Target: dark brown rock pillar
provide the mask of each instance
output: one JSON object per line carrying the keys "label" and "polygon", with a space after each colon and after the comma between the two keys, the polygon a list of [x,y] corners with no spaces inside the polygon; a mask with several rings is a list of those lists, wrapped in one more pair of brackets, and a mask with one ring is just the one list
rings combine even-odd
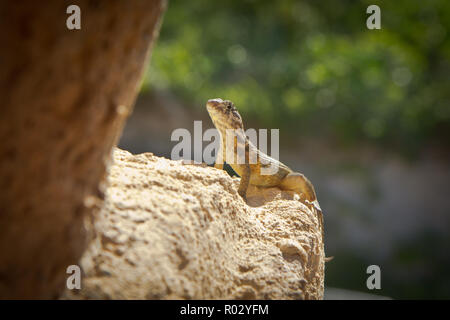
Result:
{"label": "dark brown rock pillar", "polygon": [[[152,44],[157,37],[165,2],[161,0],[92,1],[0,1],[0,36],[2,43],[0,56],[0,298],[56,298],[65,287],[67,265],[77,264],[86,244],[83,222],[91,213],[93,203],[102,199],[101,182],[105,174],[111,151],[121,132],[125,119],[132,109],[142,75]],[[67,6],[77,4],[81,10],[81,30],[68,30],[66,26]]]}

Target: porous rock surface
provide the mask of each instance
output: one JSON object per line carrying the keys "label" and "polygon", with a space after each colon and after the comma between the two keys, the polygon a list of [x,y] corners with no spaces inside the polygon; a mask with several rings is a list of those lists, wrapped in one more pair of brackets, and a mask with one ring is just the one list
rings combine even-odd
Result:
{"label": "porous rock surface", "polygon": [[93,223],[95,232],[91,242],[81,261],[83,272],[82,290],[66,291],[65,298],[77,299],[323,299],[324,253],[321,232],[316,213],[295,198],[275,188],[248,191],[249,203],[260,204],[263,198],[272,200],[256,207],[248,206],[237,193],[239,179],[230,177],[225,171],[209,167],[196,166],[155,156],[150,153],[135,155],[116,148],[113,154],[113,164],[109,169],[108,184],[105,201]]}

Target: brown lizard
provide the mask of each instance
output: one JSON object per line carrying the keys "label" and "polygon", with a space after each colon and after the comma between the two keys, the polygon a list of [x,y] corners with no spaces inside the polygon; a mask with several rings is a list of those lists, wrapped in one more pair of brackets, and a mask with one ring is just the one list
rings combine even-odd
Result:
{"label": "brown lizard", "polygon": [[[305,203],[314,207],[318,213],[323,237],[323,218],[322,211],[318,202],[314,188],[312,184],[303,174],[295,172],[282,163],[257,149],[245,135],[242,118],[233,103],[229,100],[215,99],[209,99],[206,105],[209,114],[216,128],[220,132],[221,142],[214,166],[219,169],[223,169],[223,163],[226,159],[227,151],[227,130],[233,130],[235,133],[233,144],[231,145],[234,149],[231,154],[237,156],[237,161],[226,161],[241,178],[238,193],[246,201],[246,194],[249,184],[262,187],[278,187],[283,190],[293,191],[305,199]],[[261,174],[261,169],[276,165],[277,169],[274,174]],[[243,148],[245,159],[239,159],[239,155],[238,148]],[[249,162],[251,152],[256,153],[256,161]]]}

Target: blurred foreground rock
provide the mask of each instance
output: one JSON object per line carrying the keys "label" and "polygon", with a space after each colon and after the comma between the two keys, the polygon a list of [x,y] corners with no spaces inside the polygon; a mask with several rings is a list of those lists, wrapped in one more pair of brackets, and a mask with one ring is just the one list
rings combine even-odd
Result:
{"label": "blurred foreground rock", "polygon": [[[134,155],[116,148],[114,154],[114,164],[110,167],[105,202],[94,222],[95,235],[81,261],[84,272],[81,290],[66,291],[64,298],[81,299],[306,299],[322,299],[324,287],[324,255],[323,244],[316,214],[297,200],[280,200],[293,197],[274,188],[263,193],[274,200],[258,207],[251,207],[245,204],[237,193],[238,179],[229,177],[226,172],[209,167],[194,166],[154,156],[149,153]],[[259,203],[257,189],[249,193],[252,203]]]}
{"label": "blurred foreground rock", "polygon": [[[92,207],[86,206],[86,199],[96,197],[101,201],[103,191],[101,186],[112,148],[117,142],[127,117],[131,112],[151,49],[151,45],[157,38],[165,0],[141,1],[136,0],[124,1],[38,1],[24,0],[20,1],[0,1],[0,36],[2,43],[0,54],[0,141],[0,295],[0,299],[57,298],[64,289],[69,265],[76,264],[84,251],[87,240],[84,228],[85,218],[90,216]],[[77,4],[81,11],[81,30],[70,30],[66,27],[67,7],[71,4]]]}

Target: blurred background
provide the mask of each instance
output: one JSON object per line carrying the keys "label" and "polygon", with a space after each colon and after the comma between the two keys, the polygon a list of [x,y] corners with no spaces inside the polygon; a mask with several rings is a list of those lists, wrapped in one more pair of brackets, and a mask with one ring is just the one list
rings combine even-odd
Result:
{"label": "blurred background", "polygon": [[[353,291],[395,298],[450,298],[450,33],[450,4],[449,0],[346,1],[342,0],[300,1],[289,0],[271,1],[242,0],[236,1],[191,1],[171,0],[134,110],[118,146],[134,153],[149,152],[169,158],[174,143],[170,139],[172,131],[178,127],[193,130],[193,120],[203,120],[203,130],[213,127],[205,108],[206,99],[218,97],[234,101],[243,118],[246,128],[280,128],[280,160],[309,177],[315,186],[325,217],[325,242],[327,256],[335,256],[334,260],[326,264],[325,295],[330,298],[344,298]],[[381,290],[368,290],[366,268],[373,263],[381,267]],[[367,6],[377,4],[381,9],[381,30],[367,30]]]}

